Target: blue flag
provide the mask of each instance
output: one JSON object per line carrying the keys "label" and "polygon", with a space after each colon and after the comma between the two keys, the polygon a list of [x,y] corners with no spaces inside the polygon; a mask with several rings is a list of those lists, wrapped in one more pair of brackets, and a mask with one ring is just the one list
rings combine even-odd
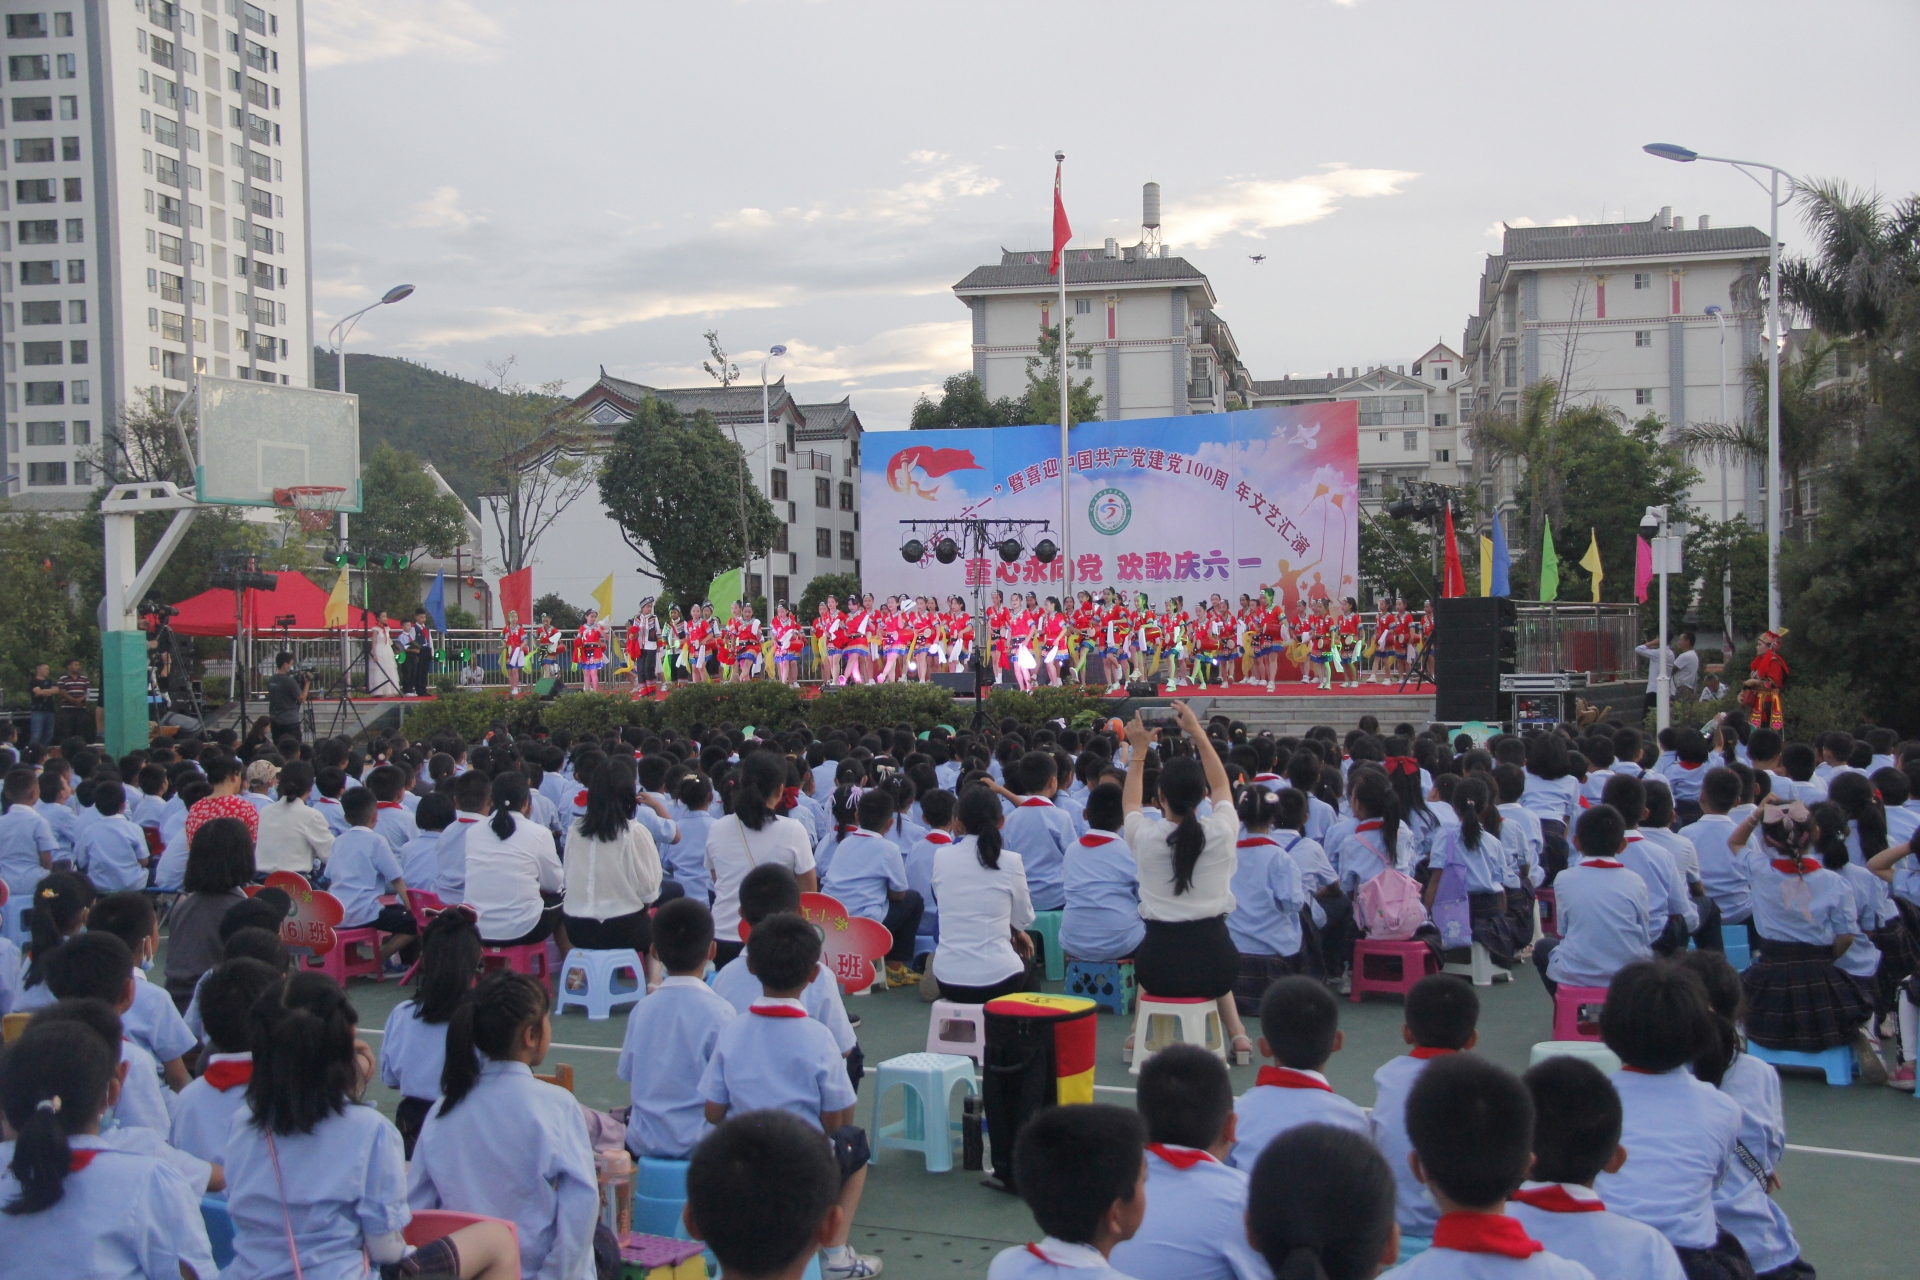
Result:
{"label": "blue flag", "polygon": [[1492,536],[1491,595],[1498,597],[1510,596],[1510,557],[1502,521],[1496,513],[1491,520]]}
{"label": "blue flag", "polygon": [[426,610],[438,631],[444,634],[447,630],[444,597],[444,571],[440,571],[426,594],[422,607]]}

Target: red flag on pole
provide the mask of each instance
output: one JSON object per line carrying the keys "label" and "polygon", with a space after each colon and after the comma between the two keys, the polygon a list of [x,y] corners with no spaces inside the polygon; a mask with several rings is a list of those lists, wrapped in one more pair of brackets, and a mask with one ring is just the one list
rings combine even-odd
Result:
{"label": "red flag on pole", "polygon": [[516,572],[505,575],[500,579],[498,591],[503,621],[508,612],[517,613],[519,622],[524,625],[531,625],[537,620],[533,617],[532,576],[531,566]]}
{"label": "red flag on pole", "polygon": [[1072,235],[1061,193],[1061,165],[1057,163],[1053,211],[1053,243],[1049,269],[1050,276],[1060,274],[1062,254]]}
{"label": "red flag on pole", "polygon": [[1445,529],[1445,553],[1444,576],[1442,594],[1445,599],[1465,596],[1464,574],[1456,542],[1451,505],[1449,504],[1446,514]]}

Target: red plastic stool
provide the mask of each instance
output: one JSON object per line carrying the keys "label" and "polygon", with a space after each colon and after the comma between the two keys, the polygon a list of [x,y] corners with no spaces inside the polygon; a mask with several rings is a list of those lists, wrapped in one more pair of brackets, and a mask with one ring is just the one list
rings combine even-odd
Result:
{"label": "red plastic stool", "polygon": [[532,944],[483,947],[482,969],[489,970],[504,967],[539,979],[551,995],[554,989],[552,967],[547,941]]}
{"label": "red plastic stool", "polygon": [[1535,895],[1542,936],[1559,939],[1556,892],[1550,887],[1542,887],[1535,890]]}
{"label": "red plastic stool", "polygon": [[[1553,1039],[1557,1041],[1599,1041],[1599,1009],[1603,1007],[1608,993],[1606,988],[1576,987],[1562,984],[1556,991]],[[1591,1018],[1581,1016],[1590,1006],[1592,1010]]]}
{"label": "red plastic stool", "polygon": [[[379,955],[380,933],[374,927],[335,929],[335,946],[323,956],[301,956],[303,970],[323,973],[344,988],[351,977],[371,977],[377,981],[381,978],[382,962]],[[357,954],[357,947],[366,947],[367,954],[364,958]]]}
{"label": "red plastic stool", "polygon": [[[1387,993],[1405,996],[1416,983],[1426,976],[1440,971],[1440,963],[1430,947],[1420,940],[1378,940],[1363,938],[1355,942],[1350,994],[1350,1001],[1359,1002],[1366,993]],[[1391,978],[1368,974],[1368,959],[1381,960],[1384,968],[1392,968],[1390,961],[1397,959],[1398,975]]]}

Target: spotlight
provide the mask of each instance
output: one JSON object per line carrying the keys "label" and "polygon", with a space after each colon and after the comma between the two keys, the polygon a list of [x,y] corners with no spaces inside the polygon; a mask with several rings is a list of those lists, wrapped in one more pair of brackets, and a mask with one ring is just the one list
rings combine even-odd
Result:
{"label": "spotlight", "polygon": [[1050,564],[1059,552],[1055,543],[1050,539],[1043,539],[1034,546],[1035,557],[1041,564]]}
{"label": "spotlight", "polygon": [[1424,519],[1430,519],[1439,515],[1441,510],[1439,503],[1433,497],[1427,497],[1419,506],[1417,514]]}
{"label": "spotlight", "polygon": [[1386,513],[1391,519],[1404,520],[1413,518],[1417,511],[1417,504],[1408,498],[1401,498],[1389,506]]}
{"label": "spotlight", "polygon": [[1018,560],[1022,552],[1022,545],[1016,538],[1010,537],[998,544],[998,553],[1003,561],[1010,564]]}
{"label": "spotlight", "polygon": [[941,537],[935,545],[934,554],[940,564],[952,564],[959,556],[959,546],[951,536]]}
{"label": "spotlight", "polygon": [[907,541],[901,548],[901,553],[904,560],[910,563],[919,563],[925,556],[925,547],[919,539],[915,538]]}

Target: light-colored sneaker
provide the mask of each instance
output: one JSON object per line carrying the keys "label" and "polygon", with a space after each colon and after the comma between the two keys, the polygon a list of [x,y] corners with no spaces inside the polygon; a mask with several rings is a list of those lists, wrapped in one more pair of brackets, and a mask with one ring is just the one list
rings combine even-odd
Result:
{"label": "light-colored sneaker", "polygon": [[1916,1087],[1916,1064],[1912,1062],[1904,1062],[1888,1076],[1887,1085],[1904,1092],[1913,1092]]}
{"label": "light-colored sneaker", "polygon": [[881,1274],[884,1265],[880,1258],[859,1254],[850,1249],[837,1260],[832,1260],[832,1255],[825,1253],[821,1254],[821,1273],[824,1280],[861,1280]]}
{"label": "light-colored sneaker", "polygon": [[885,974],[887,986],[893,988],[916,985],[921,981],[921,976],[905,965],[896,963],[887,963]]}
{"label": "light-colored sneaker", "polygon": [[1352,982],[1352,976],[1350,971],[1341,974],[1334,984],[1335,989],[1338,994],[1344,996],[1351,994]]}

